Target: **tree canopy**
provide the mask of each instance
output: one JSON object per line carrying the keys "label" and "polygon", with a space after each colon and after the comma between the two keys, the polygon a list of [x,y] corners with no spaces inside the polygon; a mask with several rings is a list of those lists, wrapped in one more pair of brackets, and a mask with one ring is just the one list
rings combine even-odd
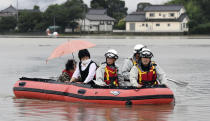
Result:
{"label": "tree canopy", "polygon": [[172,0],[165,4],[175,4],[184,5],[185,7],[190,20],[188,24],[189,25],[190,33],[194,33],[199,34],[204,33],[209,33],[210,31],[210,1],[208,0]]}
{"label": "tree canopy", "polygon": [[93,8],[97,9],[99,8],[103,8],[107,10],[107,14],[112,17],[116,19],[116,23],[117,23],[127,15],[127,7],[125,7],[125,1],[121,0],[92,0],[90,5],[92,9]]}
{"label": "tree canopy", "polygon": [[52,26],[55,24],[56,26],[60,26],[64,31],[65,27],[70,27],[73,29],[79,25],[74,21],[84,17],[85,13],[85,10],[87,10],[87,5],[83,3],[83,0],[68,0],[64,3],[59,5],[57,4],[50,5],[47,9],[43,12],[40,11],[39,6],[35,5],[33,9],[34,10],[23,10],[19,11],[19,16],[18,23],[15,17],[4,17],[1,19],[0,20],[0,31],[8,31],[15,28],[14,26],[18,25],[18,29],[20,32],[39,31],[45,31],[47,27]]}
{"label": "tree canopy", "polygon": [[13,30],[15,29],[16,25],[17,21],[16,23],[16,18],[12,16],[8,16],[10,17],[4,17],[0,18],[0,32],[3,32]]}
{"label": "tree canopy", "polygon": [[145,10],[143,9],[147,6],[152,4],[146,2],[144,3],[145,2],[140,2],[137,6],[137,10],[135,11],[140,12]]}

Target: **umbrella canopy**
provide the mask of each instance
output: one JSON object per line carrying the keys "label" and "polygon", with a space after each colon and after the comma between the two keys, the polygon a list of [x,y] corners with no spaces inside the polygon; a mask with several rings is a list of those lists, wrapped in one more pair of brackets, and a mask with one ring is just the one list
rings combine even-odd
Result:
{"label": "umbrella canopy", "polygon": [[47,61],[51,59],[55,58],[68,54],[70,54],[79,50],[80,50],[96,46],[96,45],[87,41],[81,40],[70,40],[72,41],[68,41],[60,45],[56,48],[55,49],[48,58]]}

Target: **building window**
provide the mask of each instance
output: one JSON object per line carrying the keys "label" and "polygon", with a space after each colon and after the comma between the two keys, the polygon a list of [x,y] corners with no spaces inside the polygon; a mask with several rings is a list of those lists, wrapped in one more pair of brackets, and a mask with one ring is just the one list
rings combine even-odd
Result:
{"label": "building window", "polygon": [[183,23],[183,28],[186,28],[186,23]]}
{"label": "building window", "polygon": [[110,25],[111,25],[111,21],[107,21],[107,24]]}
{"label": "building window", "polygon": [[157,27],[161,26],[159,25],[161,24],[156,24]]}
{"label": "building window", "polygon": [[146,24],[146,27],[148,27],[148,24]]}
{"label": "building window", "polygon": [[170,27],[170,23],[169,22],[168,27]]}
{"label": "building window", "polygon": [[161,16],[161,13],[159,13],[159,16]]}
{"label": "building window", "polygon": [[90,26],[90,29],[92,29],[92,26]]}
{"label": "building window", "polygon": [[154,17],[156,15],[154,13],[150,13],[149,15],[150,17]]}
{"label": "building window", "polygon": [[144,26],[144,24],[141,25]]}
{"label": "building window", "polygon": [[170,17],[174,17],[174,13],[170,13],[170,15],[169,13]]}
{"label": "building window", "polygon": [[164,19],[166,16],[164,13],[163,15]]}
{"label": "building window", "polygon": [[99,21],[101,22],[99,23],[103,25],[104,23],[104,21]]}

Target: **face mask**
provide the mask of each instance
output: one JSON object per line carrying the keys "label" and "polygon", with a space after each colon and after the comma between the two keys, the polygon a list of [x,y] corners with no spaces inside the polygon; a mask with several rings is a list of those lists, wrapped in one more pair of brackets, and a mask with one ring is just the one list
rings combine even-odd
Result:
{"label": "face mask", "polygon": [[88,59],[83,61],[82,60],[82,65],[85,65],[89,63],[90,61],[90,59]]}

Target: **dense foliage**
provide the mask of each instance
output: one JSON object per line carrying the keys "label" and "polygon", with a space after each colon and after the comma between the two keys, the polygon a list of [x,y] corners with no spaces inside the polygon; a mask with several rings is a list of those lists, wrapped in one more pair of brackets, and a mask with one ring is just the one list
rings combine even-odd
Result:
{"label": "dense foliage", "polygon": [[49,21],[44,22],[49,26],[52,25],[54,25],[54,19],[56,23],[55,24],[59,26],[60,26],[64,31],[65,27],[70,27],[74,29],[76,26],[77,28],[77,23],[74,21],[76,20],[83,17],[85,13],[84,12],[86,5],[83,4],[83,1],[79,0],[70,0],[60,5],[53,5],[49,6],[45,12],[44,13],[44,19]]}
{"label": "dense foliage", "polygon": [[13,31],[15,29],[16,25],[17,21],[16,23],[16,18],[12,16],[8,16],[10,17],[4,17],[0,18],[0,32]]}
{"label": "dense foliage", "polygon": [[168,4],[175,4],[184,5],[185,7],[190,20],[188,24],[190,29],[190,33],[197,34],[209,34],[210,32],[210,0],[172,0],[167,3]]}
{"label": "dense foliage", "polygon": [[118,24],[119,21],[124,18],[127,14],[127,7],[125,7],[125,1],[121,0],[92,0],[90,6],[91,4],[91,8],[99,9],[102,8],[107,10],[107,14],[111,17],[113,17],[116,21],[115,20],[115,25],[114,27],[118,29],[119,29]]}
{"label": "dense foliage", "polygon": [[[87,5],[83,3],[83,0],[67,0],[66,2],[60,5],[56,4],[50,6],[43,12],[39,11],[39,6],[34,6],[34,11],[23,10],[19,12],[19,19],[17,23],[16,16],[2,17],[0,19],[0,32],[14,31],[17,27],[20,32],[39,31],[45,31],[47,27],[54,25],[54,20],[56,26],[60,26],[63,30],[67,27],[73,28],[73,30],[79,25],[74,21],[84,17],[85,13],[87,10]],[[165,4],[175,4],[184,5],[190,20],[188,24],[190,32],[194,34],[210,34],[210,0],[172,0]],[[127,14],[127,9],[123,0],[91,0],[91,8],[102,8],[107,10],[107,14],[112,17],[116,19],[115,24],[115,29],[125,29],[125,23],[124,19]],[[137,11],[141,11],[147,3],[138,4]]]}
{"label": "dense foliage", "polygon": [[47,27],[52,26],[55,24],[56,26],[60,26],[62,29],[63,32],[66,27],[69,27],[73,29],[79,25],[74,21],[76,20],[84,17],[85,13],[85,10],[87,10],[87,4],[86,6],[83,2],[83,0],[67,0],[66,2],[60,5],[57,4],[51,5],[45,10],[47,11],[42,12],[39,10],[39,6],[34,6],[33,10],[23,10],[19,11],[18,23],[15,17],[4,17],[0,18],[0,32],[5,31],[13,30],[13,32],[16,25],[16,23],[18,27],[18,31],[22,32],[26,32],[33,31],[31,32],[38,31],[45,31]]}
{"label": "dense foliage", "polygon": [[142,2],[140,2],[137,6],[137,10],[135,11],[140,12],[144,11],[144,8],[149,5],[152,5],[150,3]]}

